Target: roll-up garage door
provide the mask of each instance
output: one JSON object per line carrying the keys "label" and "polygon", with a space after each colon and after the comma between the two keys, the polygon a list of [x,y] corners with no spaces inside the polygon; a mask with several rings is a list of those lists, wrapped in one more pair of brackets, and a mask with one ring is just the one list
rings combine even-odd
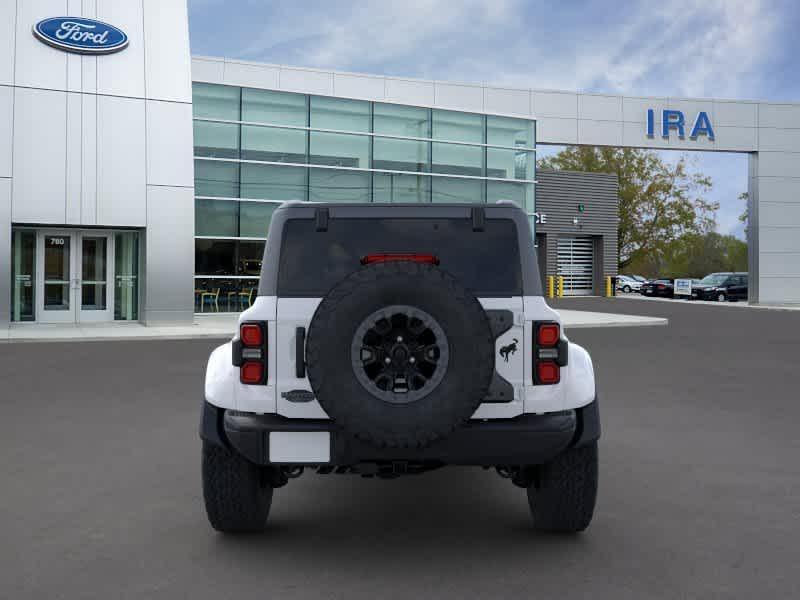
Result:
{"label": "roll-up garage door", "polygon": [[557,274],[564,277],[564,295],[591,295],[593,290],[594,243],[592,237],[559,237],[557,247]]}

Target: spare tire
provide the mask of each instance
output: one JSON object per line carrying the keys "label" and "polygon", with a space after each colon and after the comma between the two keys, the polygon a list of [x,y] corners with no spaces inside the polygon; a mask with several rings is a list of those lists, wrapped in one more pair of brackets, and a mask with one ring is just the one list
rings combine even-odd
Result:
{"label": "spare tire", "polygon": [[494,343],[488,318],[479,301],[451,275],[437,266],[406,261],[389,261],[365,266],[338,283],[320,303],[310,323],[306,343],[306,358],[308,377],[317,400],[330,417],[347,433],[380,447],[421,447],[447,435],[470,418],[487,394],[494,370]]}

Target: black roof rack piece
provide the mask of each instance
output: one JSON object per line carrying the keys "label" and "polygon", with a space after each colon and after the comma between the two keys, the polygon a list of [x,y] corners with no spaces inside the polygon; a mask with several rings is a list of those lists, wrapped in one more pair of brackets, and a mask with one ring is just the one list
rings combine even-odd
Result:
{"label": "black roof rack piece", "polygon": [[318,207],[315,212],[316,228],[316,232],[323,232],[328,230],[329,213],[329,209],[326,207]]}
{"label": "black roof rack piece", "polygon": [[485,211],[483,207],[472,207],[471,211],[472,221],[472,225],[473,231],[484,231],[485,225]]}

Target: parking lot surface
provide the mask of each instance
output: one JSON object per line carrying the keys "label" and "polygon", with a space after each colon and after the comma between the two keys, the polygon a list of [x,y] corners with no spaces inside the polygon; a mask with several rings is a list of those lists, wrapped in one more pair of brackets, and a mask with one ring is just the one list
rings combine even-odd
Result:
{"label": "parking lot surface", "polygon": [[483,469],[448,469],[391,481],[309,473],[276,492],[269,532],[264,536],[224,537],[209,529],[202,506],[199,471],[198,413],[205,359],[216,342],[209,340],[61,343],[0,346],[0,394],[2,398],[0,598],[404,598],[781,598],[800,597],[796,568],[800,552],[800,406],[797,381],[800,352],[800,313],[596,299],[566,299],[553,303],[562,308],[668,317],[669,327],[577,329],[568,334],[591,351],[598,375],[603,425],[600,490],[594,522],[584,534],[567,538],[532,531],[524,491]]}

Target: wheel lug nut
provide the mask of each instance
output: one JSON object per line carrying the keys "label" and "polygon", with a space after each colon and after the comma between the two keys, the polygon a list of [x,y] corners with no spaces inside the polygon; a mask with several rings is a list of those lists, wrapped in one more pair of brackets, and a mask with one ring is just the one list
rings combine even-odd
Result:
{"label": "wheel lug nut", "polygon": [[391,359],[388,357],[387,356],[384,360],[384,361],[386,364],[390,364],[391,363]]}
{"label": "wheel lug nut", "polygon": [[397,336],[397,340],[395,340],[399,343],[402,343],[403,339],[402,336]]}
{"label": "wheel lug nut", "polygon": [[416,361],[415,357],[411,356],[413,357],[410,357],[409,362],[413,364],[413,363],[417,362]]}

